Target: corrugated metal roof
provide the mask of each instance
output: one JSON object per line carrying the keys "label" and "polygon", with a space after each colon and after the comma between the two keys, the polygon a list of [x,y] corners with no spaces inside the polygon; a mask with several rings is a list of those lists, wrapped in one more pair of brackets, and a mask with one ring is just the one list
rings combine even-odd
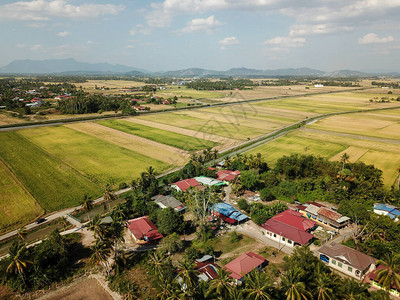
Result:
{"label": "corrugated metal roof", "polygon": [[309,233],[279,221],[274,219],[270,219],[262,225],[263,228],[269,231],[277,234],[295,242],[301,245],[307,244],[314,236],[313,235]]}
{"label": "corrugated metal roof", "polygon": [[248,252],[250,253],[245,253],[243,254],[226,265],[225,266],[226,269],[231,272],[230,277],[232,277],[239,280],[240,279],[245,275],[252,271],[254,269],[263,264],[266,260],[262,257],[252,252]]}

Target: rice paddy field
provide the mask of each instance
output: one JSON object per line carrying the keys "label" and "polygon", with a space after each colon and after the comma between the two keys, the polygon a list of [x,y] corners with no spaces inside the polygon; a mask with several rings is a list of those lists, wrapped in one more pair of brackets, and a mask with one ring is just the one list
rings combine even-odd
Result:
{"label": "rice paddy field", "polygon": [[273,165],[279,157],[296,153],[305,154],[312,154],[328,158],[331,160],[340,160],[342,153],[348,153],[350,162],[356,162],[360,161],[368,164],[372,164],[383,171],[383,179],[386,186],[390,187],[394,182],[398,175],[397,169],[400,165],[400,130],[398,130],[400,123],[400,109],[393,110],[376,111],[369,113],[356,113],[348,115],[335,116],[323,119],[299,130],[290,133],[283,137],[274,140],[250,151],[250,153],[261,153],[269,163]]}
{"label": "rice paddy field", "polygon": [[[278,99],[187,110],[166,112],[111,120],[91,121],[63,125],[32,128],[0,133],[0,232],[33,220],[42,213],[79,205],[85,193],[95,198],[101,196],[103,187],[111,178],[115,183],[129,182],[151,166],[159,173],[184,165],[193,152],[212,147],[222,151],[238,145],[251,139],[263,136],[297,122],[323,114],[400,106],[399,102],[381,103],[369,102],[370,98],[378,94],[359,92],[340,93]],[[254,149],[254,153],[260,152],[271,165],[281,156],[293,153],[308,153],[323,156],[336,161],[344,151],[348,153],[351,161],[363,161],[383,169],[385,185],[391,185],[395,179],[396,169],[400,164],[400,109],[392,109],[334,116],[325,118]]]}

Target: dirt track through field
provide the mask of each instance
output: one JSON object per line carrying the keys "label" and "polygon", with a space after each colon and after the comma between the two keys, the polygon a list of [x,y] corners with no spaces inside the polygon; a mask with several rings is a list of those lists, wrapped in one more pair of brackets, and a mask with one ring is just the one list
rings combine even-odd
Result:
{"label": "dirt track through field", "polygon": [[177,127],[170,125],[158,123],[138,118],[133,118],[123,119],[130,122],[148,126],[168,131],[189,136],[206,140],[216,142],[222,145],[215,147],[216,149],[221,150],[237,145],[242,142],[234,139],[231,139],[217,135],[211,134],[183,128]]}
{"label": "dirt track through field", "polygon": [[189,159],[189,153],[183,150],[167,145],[163,144],[127,133],[95,123],[89,122],[79,123],[65,125],[65,126],[113,144],[165,162],[175,165],[182,165]]}

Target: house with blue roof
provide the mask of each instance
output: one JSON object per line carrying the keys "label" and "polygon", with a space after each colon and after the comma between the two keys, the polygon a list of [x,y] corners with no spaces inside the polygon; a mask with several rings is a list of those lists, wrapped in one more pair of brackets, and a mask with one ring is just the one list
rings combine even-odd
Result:
{"label": "house with blue roof", "polygon": [[211,212],[214,217],[218,217],[222,219],[224,221],[231,224],[237,224],[246,220],[250,218],[249,217],[239,211],[231,205],[226,203],[216,203],[210,208]]}
{"label": "house with blue roof", "polygon": [[389,216],[392,220],[397,221],[400,219],[400,210],[396,207],[392,205],[386,204],[375,204],[373,210],[374,208],[374,213],[378,214],[379,215],[385,215]]}

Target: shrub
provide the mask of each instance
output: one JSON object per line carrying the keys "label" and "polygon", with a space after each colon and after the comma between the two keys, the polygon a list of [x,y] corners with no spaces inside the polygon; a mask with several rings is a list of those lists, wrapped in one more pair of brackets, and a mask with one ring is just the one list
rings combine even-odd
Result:
{"label": "shrub", "polygon": [[265,188],[260,191],[260,198],[265,201],[270,201],[275,200],[276,197],[273,194],[270,189],[266,188]]}
{"label": "shrub", "polygon": [[238,242],[242,239],[242,235],[237,233],[238,232],[234,231],[230,234],[230,239],[231,243],[236,243]]}
{"label": "shrub", "polygon": [[245,211],[248,212],[250,211],[250,206],[246,200],[242,198],[243,199],[241,199],[237,202],[240,209]]}
{"label": "shrub", "polygon": [[123,182],[119,184],[119,188],[120,190],[124,189],[128,187],[127,183]]}

